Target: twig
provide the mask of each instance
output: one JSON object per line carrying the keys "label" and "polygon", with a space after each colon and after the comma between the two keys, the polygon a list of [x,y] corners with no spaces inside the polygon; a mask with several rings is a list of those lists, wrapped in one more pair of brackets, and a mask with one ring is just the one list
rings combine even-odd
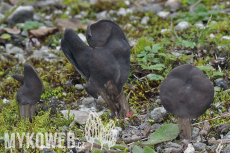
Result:
{"label": "twig", "polygon": [[223,139],[221,139],[221,141],[218,146],[216,150],[216,153],[220,153],[223,147],[222,143]]}

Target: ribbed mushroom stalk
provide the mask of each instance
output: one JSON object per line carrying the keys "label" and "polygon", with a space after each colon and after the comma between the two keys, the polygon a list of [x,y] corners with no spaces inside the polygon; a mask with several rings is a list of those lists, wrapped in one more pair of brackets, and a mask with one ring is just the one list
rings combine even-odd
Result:
{"label": "ribbed mushroom stalk", "polygon": [[179,118],[178,120],[181,138],[187,139],[191,139],[191,120],[189,119],[197,118],[203,114],[210,106],[213,101],[214,97],[214,87],[208,77],[204,75],[204,73],[194,65],[187,64],[185,65],[179,66],[175,68],[170,72],[162,83],[160,87],[160,96],[161,102],[167,111],[175,115]]}
{"label": "ribbed mushroom stalk", "polygon": [[24,76],[19,74],[15,74],[14,73],[13,78],[22,83],[22,85],[19,89],[17,93],[17,99],[19,107],[20,115],[22,117],[31,119],[31,117],[35,115],[35,105],[40,99],[41,95],[43,91],[43,84],[41,79],[34,68],[33,67],[30,63],[25,63],[24,66]]}
{"label": "ribbed mushroom stalk", "polygon": [[89,46],[85,44],[75,32],[71,29],[66,29],[63,37],[61,42],[61,46],[64,53],[67,58],[75,68],[83,77],[87,82],[85,86],[85,90],[94,98],[98,98],[98,94],[102,96],[111,112],[115,116],[125,116],[129,111],[128,103],[125,97],[125,95],[122,89],[124,85],[128,78],[130,70],[130,47],[128,42],[122,30],[118,25],[113,22],[109,20],[100,20],[88,26],[87,29],[86,36]]}

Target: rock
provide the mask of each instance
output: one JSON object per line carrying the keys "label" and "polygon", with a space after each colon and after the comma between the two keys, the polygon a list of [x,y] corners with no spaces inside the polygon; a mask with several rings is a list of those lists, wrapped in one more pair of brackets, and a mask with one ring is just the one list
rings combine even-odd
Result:
{"label": "rock", "polygon": [[151,126],[151,130],[156,131],[161,125],[157,123],[156,123]]}
{"label": "rock", "polygon": [[54,10],[54,14],[57,15],[62,15],[63,13],[63,11],[61,10]]}
{"label": "rock", "polygon": [[49,54],[43,51],[34,51],[33,55],[32,55],[28,58],[36,58],[37,59],[44,58],[44,57],[49,55]]}
{"label": "rock", "polygon": [[96,14],[97,21],[98,20],[107,18],[106,17],[107,11],[103,11]]}
{"label": "rock", "polygon": [[34,9],[33,6],[20,6],[7,18],[6,22],[11,26],[13,26],[17,23],[24,23],[26,21],[32,20],[33,18],[34,13]]}
{"label": "rock", "polygon": [[215,81],[215,86],[221,87],[221,89],[225,90],[229,88],[229,86],[228,82],[224,80],[221,78],[217,79]]}
{"label": "rock", "polygon": [[165,7],[170,11],[173,12],[175,12],[180,8],[181,4],[180,0],[169,0],[165,3]]}
{"label": "rock", "polygon": [[193,144],[195,151],[204,151],[206,146],[206,144],[204,143],[195,143]]}
{"label": "rock", "polygon": [[164,118],[167,112],[166,111],[164,107],[158,107],[160,108],[156,108],[151,112],[150,117],[151,115],[151,119],[155,120],[157,122],[162,122],[162,118]]}
{"label": "rock", "polygon": [[149,20],[149,17],[148,16],[144,16],[141,21],[141,24],[147,24]]}
{"label": "rock", "polygon": [[222,39],[225,39],[230,40],[230,37],[228,36],[222,36]]}
{"label": "rock", "polygon": [[157,14],[159,12],[163,10],[164,8],[159,4],[154,4],[146,6],[140,8],[139,11],[142,12],[146,12],[151,11]]}
{"label": "rock", "polygon": [[3,100],[3,104],[9,103],[9,99],[8,101],[5,97]]}
{"label": "rock", "polygon": [[138,43],[134,40],[131,40],[129,43],[131,47],[133,47]]}
{"label": "rock", "polygon": [[123,2],[128,6],[130,5],[130,1],[126,0],[126,1]]}
{"label": "rock", "polygon": [[188,146],[186,150],[185,149],[184,153],[195,153],[195,150],[193,146],[191,145],[193,144],[188,144]]}
{"label": "rock", "polygon": [[201,23],[196,23],[195,26],[200,29],[204,29],[205,26]]}
{"label": "rock", "polygon": [[89,14],[85,11],[81,11],[80,14],[82,17],[85,17]]}
{"label": "rock", "polygon": [[27,30],[23,30],[21,33],[21,35],[27,37],[28,35],[28,31]]}
{"label": "rock", "polygon": [[41,21],[42,19],[38,14],[34,14],[33,16],[33,20],[36,21]]}
{"label": "rock", "polygon": [[77,84],[76,83],[75,88],[77,88],[77,90],[84,90],[84,88],[82,84]]}
{"label": "rock", "polygon": [[199,128],[194,127],[192,131],[192,138],[194,138],[198,136],[199,132]]}
{"label": "rock", "polygon": [[175,30],[178,31],[182,30],[187,29],[191,26],[190,25],[187,21],[183,21],[179,23],[175,26]]}
{"label": "rock", "polygon": [[23,54],[16,54],[14,57],[18,58],[22,63],[25,63],[26,61],[26,59],[25,59]]}
{"label": "rock", "polygon": [[6,44],[6,52],[8,55],[13,54],[20,53],[24,53],[24,50],[16,46],[14,46],[11,44]]}
{"label": "rock", "polygon": [[126,16],[127,12],[126,12],[125,8],[120,8],[117,13],[117,14],[122,16]]}
{"label": "rock", "polygon": [[230,151],[230,144],[229,144],[224,148],[223,153],[229,153]]}
{"label": "rock", "polygon": [[168,17],[170,14],[170,12],[161,11],[157,13],[158,16],[164,19]]}
{"label": "rock", "polygon": [[230,139],[230,131],[222,138],[225,139]]}
{"label": "rock", "polygon": [[220,7],[217,5],[215,5],[211,7],[213,8],[211,9],[216,10],[220,10]]}
{"label": "rock", "polygon": [[171,32],[170,31],[170,29],[161,29],[161,33]]}
{"label": "rock", "polygon": [[210,35],[210,39],[211,37],[212,39],[216,37],[215,36],[212,32]]}
{"label": "rock", "polygon": [[169,148],[178,148],[182,147],[182,146],[176,143],[171,142],[167,142],[169,143],[166,143],[166,147]]}
{"label": "rock", "polygon": [[9,11],[10,11],[12,6],[9,4],[4,2],[0,2],[0,13],[4,14]]}
{"label": "rock", "polygon": [[84,34],[80,33],[78,35],[82,40],[82,41],[86,42],[86,36]]}

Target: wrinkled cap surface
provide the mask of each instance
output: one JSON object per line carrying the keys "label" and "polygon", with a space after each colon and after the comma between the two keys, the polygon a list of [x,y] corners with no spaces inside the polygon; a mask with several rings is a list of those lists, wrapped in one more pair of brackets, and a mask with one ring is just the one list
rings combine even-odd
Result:
{"label": "wrinkled cap surface", "polygon": [[74,31],[70,29],[66,29],[64,35],[62,39],[61,44],[62,49],[68,60],[72,63],[75,68],[87,81],[85,88],[88,93],[96,99],[100,90],[105,90],[105,85],[108,81],[112,81],[116,87],[119,93],[120,93],[123,86],[127,80],[129,75],[130,69],[130,47],[128,42],[121,28],[115,23],[109,20],[100,20],[88,26],[87,29],[86,36],[89,46],[84,43],[80,38]]}
{"label": "wrinkled cap surface", "polygon": [[193,65],[187,64],[185,65],[179,66],[175,68],[168,74],[166,78],[162,83],[160,87],[160,96],[161,102],[167,111],[181,118],[196,118],[203,114],[209,108],[211,103],[213,102],[214,96],[214,87],[208,77],[204,75],[204,74],[200,69]]}
{"label": "wrinkled cap surface", "polygon": [[25,63],[24,66],[24,76],[22,75],[17,74],[13,75],[13,78],[22,83],[22,85],[19,89],[17,93],[17,99],[18,103],[23,105],[28,104],[33,104],[33,105],[37,103],[40,99],[41,95],[43,91],[43,84],[41,79],[30,63]]}

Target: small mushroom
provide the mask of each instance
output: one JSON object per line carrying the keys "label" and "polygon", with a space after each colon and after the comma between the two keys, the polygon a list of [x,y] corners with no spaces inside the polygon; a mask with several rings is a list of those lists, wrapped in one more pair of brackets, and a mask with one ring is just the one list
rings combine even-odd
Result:
{"label": "small mushroom", "polygon": [[180,133],[181,138],[190,139],[191,137],[191,123],[190,119],[196,118],[203,114],[210,106],[213,101],[214,97],[214,87],[208,77],[204,75],[204,73],[194,65],[187,64],[185,65],[179,66],[175,68],[168,74],[166,78],[162,83],[160,87],[160,96],[161,102],[167,111],[177,116],[178,116],[179,125]]}
{"label": "small mushroom", "polygon": [[24,76],[19,74],[14,74],[12,77],[18,81],[22,83],[22,85],[19,89],[17,93],[17,100],[19,105],[20,115],[26,118],[32,119],[30,118],[35,115],[35,105],[40,99],[41,95],[43,91],[43,84],[41,79],[34,68],[33,67],[30,63],[24,63]]}
{"label": "small mushroom", "polygon": [[128,78],[130,70],[130,47],[128,42],[121,28],[115,23],[109,20],[100,20],[92,24],[87,27],[86,36],[89,46],[85,44],[75,32],[71,29],[66,29],[63,37],[61,42],[61,46],[64,53],[67,58],[72,64],[75,68],[83,77],[87,82],[85,89],[89,94],[95,98],[98,98],[98,95],[101,95],[107,104],[113,115],[121,116],[125,116],[126,113],[128,113],[128,102],[126,101],[124,93],[122,89],[124,85]]}

